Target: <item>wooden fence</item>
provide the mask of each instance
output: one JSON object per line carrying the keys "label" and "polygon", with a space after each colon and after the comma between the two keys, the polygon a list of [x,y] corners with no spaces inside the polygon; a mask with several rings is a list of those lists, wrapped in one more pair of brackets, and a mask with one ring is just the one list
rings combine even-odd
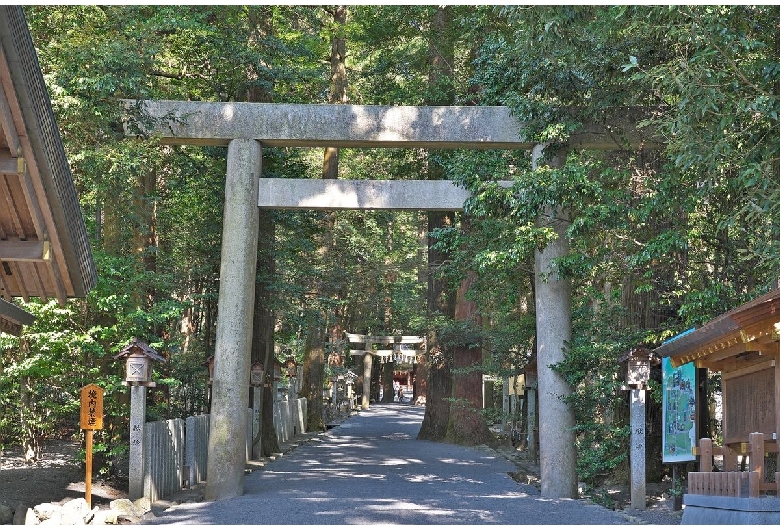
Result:
{"label": "wooden fence", "polygon": [[[774,473],[774,482],[767,481],[765,464],[767,453],[778,453],[778,443],[774,441],[765,441],[763,433],[750,433],[748,442],[731,447],[722,447],[714,446],[711,439],[705,438],[700,440],[697,452],[700,457],[700,471],[688,473],[688,493],[693,494],[713,496],[748,497],[760,497],[763,493],[771,491],[777,492],[780,481],[780,473]],[[713,455],[723,455],[723,471],[713,471]],[[737,471],[739,455],[747,456],[749,469],[745,471]]]}
{"label": "wooden fence", "polygon": [[[206,465],[208,453],[209,415],[167,420],[145,423],[145,434],[146,456],[144,464],[144,497],[153,502],[170,496],[186,487],[191,487],[206,480]],[[274,402],[274,423],[279,443],[285,442],[305,432],[305,421],[307,410],[306,400],[302,398],[294,400]],[[247,410],[247,423],[250,428],[247,433],[247,446],[251,451],[252,433],[252,410]]]}

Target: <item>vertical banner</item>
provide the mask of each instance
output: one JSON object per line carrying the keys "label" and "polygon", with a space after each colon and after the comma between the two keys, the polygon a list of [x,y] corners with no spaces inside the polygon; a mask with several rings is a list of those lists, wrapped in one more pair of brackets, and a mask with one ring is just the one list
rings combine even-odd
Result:
{"label": "vertical banner", "polygon": [[696,400],[697,395],[696,370],[694,363],[688,363],[676,368],[672,367],[670,358],[666,357],[662,359],[662,388],[663,396],[662,400],[663,416],[663,462],[667,463],[695,461],[695,456],[693,450],[697,443]]}

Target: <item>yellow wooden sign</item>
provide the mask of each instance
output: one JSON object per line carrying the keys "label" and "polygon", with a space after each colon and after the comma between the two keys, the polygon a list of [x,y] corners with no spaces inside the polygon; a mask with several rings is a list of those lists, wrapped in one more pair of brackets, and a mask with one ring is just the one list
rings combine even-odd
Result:
{"label": "yellow wooden sign", "polygon": [[103,427],[103,389],[94,384],[89,384],[81,389],[80,429],[89,430],[101,430]]}

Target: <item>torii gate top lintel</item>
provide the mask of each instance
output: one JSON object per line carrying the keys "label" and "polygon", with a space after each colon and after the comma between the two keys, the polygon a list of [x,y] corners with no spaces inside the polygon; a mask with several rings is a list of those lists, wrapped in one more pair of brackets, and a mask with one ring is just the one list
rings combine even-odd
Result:
{"label": "torii gate top lintel", "polygon": [[[268,146],[290,147],[425,148],[515,149],[525,150],[533,148],[536,142],[522,134],[527,128],[513,116],[508,107],[496,106],[387,106],[328,104],[293,104],[151,100],[146,101],[124,100],[124,105],[129,108],[138,105],[158,124],[147,133],[160,136],[161,142],[170,144],[225,145],[235,138],[255,139]],[[658,145],[649,135],[637,130],[633,112],[617,113],[610,124],[587,124],[570,138],[570,145],[582,148],[613,150]]]}

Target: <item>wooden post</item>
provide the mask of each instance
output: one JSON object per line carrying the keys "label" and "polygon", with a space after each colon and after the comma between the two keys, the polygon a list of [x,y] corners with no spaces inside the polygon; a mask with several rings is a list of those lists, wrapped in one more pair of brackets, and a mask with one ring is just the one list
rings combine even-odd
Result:
{"label": "wooden post", "polygon": [[723,471],[739,471],[738,461],[738,457],[737,452],[730,447],[724,444],[723,451]]}
{"label": "wooden post", "polygon": [[86,461],[85,492],[85,499],[88,506],[90,509],[92,507],[91,502],[91,487],[92,471],[93,449],[93,430],[88,429],[85,431],[86,437]]}
{"label": "wooden post", "polygon": [[678,492],[678,486],[681,482],[679,475],[679,464],[672,464],[672,489],[674,493],[673,496],[673,510],[678,511],[682,510],[682,494]]}
{"label": "wooden post", "polygon": [[[775,428],[772,439],[776,441],[780,441],[780,345],[776,344],[777,349],[775,353],[774,386],[774,396]],[[778,491],[778,495],[780,495],[780,488]]]}
{"label": "wooden post", "polygon": [[712,440],[709,438],[702,438],[699,443],[700,449],[700,463],[699,470],[702,472],[711,472],[713,469],[713,451]]}
{"label": "wooden post", "polygon": [[93,447],[93,436],[94,430],[99,430],[103,428],[103,389],[93,384],[89,384],[81,389],[80,394],[81,407],[80,410],[80,427],[85,430],[86,440],[86,460],[85,465],[86,469],[85,484],[85,500],[91,509],[91,490]]}
{"label": "wooden post", "polygon": [[758,473],[759,483],[764,481],[764,457],[765,453],[763,433],[754,432],[749,434],[750,453],[749,454],[749,471]]}

